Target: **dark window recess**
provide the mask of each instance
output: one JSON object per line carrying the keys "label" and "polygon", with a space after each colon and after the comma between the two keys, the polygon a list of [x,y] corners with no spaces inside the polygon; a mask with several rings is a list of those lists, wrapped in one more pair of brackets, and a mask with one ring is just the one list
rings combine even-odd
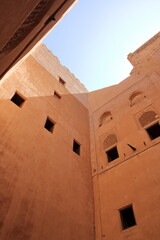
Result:
{"label": "dark window recess", "polygon": [[47,119],[44,127],[50,132],[53,132],[54,127],[55,123],[48,118]]}
{"label": "dark window recess", "polygon": [[22,97],[16,92],[11,99],[11,101],[17,105],[17,106],[22,107],[22,106],[25,101],[26,100]]}
{"label": "dark window recess", "polygon": [[61,98],[61,97],[55,90],[54,95],[54,97],[60,100]]}
{"label": "dark window recess", "polygon": [[63,85],[67,84],[66,83],[60,76],[59,78],[59,82]]}
{"label": "dark window recess", "polygon": [[132,205],[131,205],[129,206],[128,206],[124,208],[119,210],[120,214],[121,221],[122,227],[123,230],[133,226],[137,224],[136,223],[133,210]]}
{"label": "dark window recess", "polygon": [[160,136],[160,127],[159,123],[157,123],[148,128],[146,130],[149,135],[150,139],[152,140]]}
{"label": "dark window recess", "polygon": [[80,155],[80,144],[78,143],[74,140],[73,145],[73,150],[76,154]]}
{"label": "dark window recess", "polygon": [[116,146],[111,149],[107,151],[106,150],[107,159],[108,157],[108,162],[110,162],[114,160],[119,157],[118,150],[117,152],[117,147]]}

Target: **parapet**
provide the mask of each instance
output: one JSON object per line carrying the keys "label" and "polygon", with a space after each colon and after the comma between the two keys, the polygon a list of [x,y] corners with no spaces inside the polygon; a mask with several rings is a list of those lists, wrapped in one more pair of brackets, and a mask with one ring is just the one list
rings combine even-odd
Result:
{"label": "parapet", "polygon": [[160,32],[159,32],[155,35],[140,47],[135,51],[134,52],[129,54],[128,57],[128,59],[133,66],[136,67],[138,65],[143,63],[143,65],[145,64],[152,59],[153,55],[155,58],[158,53],[159,55],[160,45]]}
{"label": "parapet", "polygon": [[31,54],[40,65],[42,66],[51,74],[58,80],[59,80],[59,78],[63,79],[66,83],[66,87],[70,93],[75,94],[84,93],[88,93],[88,91],[85,87],[74,75],[74,74],[69,71],[69,69],[62,65],[61,64],[59,60],[44,44],[40,44]]}

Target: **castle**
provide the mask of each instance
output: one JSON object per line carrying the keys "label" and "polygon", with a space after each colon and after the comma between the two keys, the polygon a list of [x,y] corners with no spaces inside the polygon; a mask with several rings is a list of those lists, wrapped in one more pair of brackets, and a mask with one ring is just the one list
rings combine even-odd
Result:
{"label": "castle", "polygon": [[158,240],[160,236],[160,209],[159,205],[160,197],[160,163],[159,159],[160,149],[160,56],[160,33],[158,33],[147,42],[134,52],[128,55],[128,59],[133,66],[130,76],[116,85],[92,92],[88,92],[84,85],[65,67],[61,65],[58,59],[43,44],[39,44],[26,58],[13,68],[10,63],[3,74],[0,84],[0,94],[1,98],[0,105],[1,114],[0,119],[1,130],[0,149],[0,202],[0,239],[5,240],[105,240]]}

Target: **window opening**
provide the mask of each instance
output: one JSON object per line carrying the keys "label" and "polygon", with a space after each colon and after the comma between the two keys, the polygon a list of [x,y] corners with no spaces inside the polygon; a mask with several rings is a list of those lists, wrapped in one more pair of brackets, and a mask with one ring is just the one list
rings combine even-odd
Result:
{"label": "window opening", "polygon": [[47,119],[44,127],[50,132],[52,133],[54,128],[55,123],[49,118],[47,116]]}
{"label": "window opening", "polygon": [[55,91],[54,92],[54,97],[60,100],[61,98],[60,94]]}
{"label": "window opening", "polygon": [[65,86],[66,82],[60,77],[59,76],[59,81],[61,84]]}
{"label": "window opening", "polygon": [[17,105],[17,106],[22,107],[22,106],[25,101],[25,99],[16,92],[12,97],[10,100]]}
{"label": "window opening", "polygon": [[73,143],[73,150],[76,154],[80,155],[80,144],[74,140]]}
{"label": "window opening", "polygon": [[108,162],[110,162],[118,158],[119,156],[118,151],[116,146],[111,149],[107,151],[106,150],[107,159],[108,157]]}
{"label": "window opening", "polygon": [[134,214],[132,205],[126,207],[124,208],[119,210],[120,214],[121,221],[122,227],[123,230],[133,226],[136,225],[135,217]]}
{"label": "window opening", "polygon": [[157,123],[148,128],[146,130],[151,140],[152,140],[160,136],[160,127],[159,123]]}

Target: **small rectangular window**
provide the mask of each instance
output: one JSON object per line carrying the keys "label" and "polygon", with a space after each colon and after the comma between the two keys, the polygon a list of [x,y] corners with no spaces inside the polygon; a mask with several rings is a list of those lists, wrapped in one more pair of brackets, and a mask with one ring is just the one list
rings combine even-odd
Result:
{"label": "small rectangular window", "polygon": [[55,123],[54,124],[53,120],[51,120],[48,116],[46,122],[44,126],[48,131],[52,133],[53,132]]}
{"label": "small rectangular window", "polygon": [[76,141],[74,139],[73,144],[73,150],[76,154],[80,155],[80,144]]}
{"label": "small rectangular window", "polygon": [[54,92],[54,97],[59,100],[61,99],[61,97],[59,93],[55,91]]}
{"label": "small rectangular window", "polygon": [[116,145],[115,147],[111,148],[110,150],[106,151],[106,155],[107,155],[108,162],[110,162],[114,160],[119,157]]}
{"label": "small rectangular window", "polygon": [[59,81],[61,84],[65,86],[66,82],[60,77],[59,76]]}
{"label": "small rectangular window", "polygon": [[17,106],[22,107],[23,103],[25,102],[25,98],[20,95],[19,93],[15,92],[15,93],[10,100],[17,105]]}
{"label": "small rectangular window", "polygon": [[134,214],[132,205],[125,207],[119,210],[121,220],[122,228],[123,230],[133,226],[136,225],[135,217]]}
{"label": "small rectangular window", "polygon": [[159,123],[157,123],[148,128],[146,130],[151,140],[152,140],[160,136],[160,127]]}

